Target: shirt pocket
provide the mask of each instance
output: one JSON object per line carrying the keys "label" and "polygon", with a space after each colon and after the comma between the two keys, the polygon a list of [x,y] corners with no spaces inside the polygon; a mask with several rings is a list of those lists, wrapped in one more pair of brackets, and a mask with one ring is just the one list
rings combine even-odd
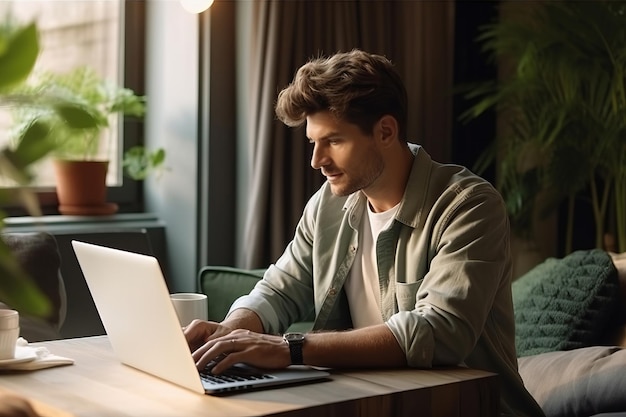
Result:
{"label": "shirt pocket", "polygon": [[399,311],[411,311],[415,309],[416,301],[416,295],[421,284],[423,280],[418,280],[420,281],[409,283],[397,283],[396,290],[396,295]]}

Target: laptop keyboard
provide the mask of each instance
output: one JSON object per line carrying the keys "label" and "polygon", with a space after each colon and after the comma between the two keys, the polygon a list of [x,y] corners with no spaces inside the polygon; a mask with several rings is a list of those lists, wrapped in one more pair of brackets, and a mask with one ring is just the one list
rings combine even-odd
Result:
{"label": "laptop keyboard", "polygon": [[262,372],[258,370],[242,366],[236,366],[229,369],[221,374],[212,374],[210,371],[215,363],[211,363],[200,372],[200,375],[203,381],[215,385],[226,383],[251,381],[256,380],[267,380],[275,378],[274,376]]}

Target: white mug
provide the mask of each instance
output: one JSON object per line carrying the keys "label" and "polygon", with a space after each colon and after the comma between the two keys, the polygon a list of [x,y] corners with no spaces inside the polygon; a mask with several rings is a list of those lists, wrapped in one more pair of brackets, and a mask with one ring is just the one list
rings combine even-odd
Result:
{"label": "white mug", "polygon": [[6,309],[0,309],[0,360],[4,360],[13,359],[15,355],[15,349],[20,330],[19,325],[19,314],[16,310]]}
{"label": "white mug", "polygon": [[208,300],[206,295],[199,293],[176,293],[170,294],[170,298],[178,316],[181,326],[186,326],[195,319],[207,320],[208,316]]}

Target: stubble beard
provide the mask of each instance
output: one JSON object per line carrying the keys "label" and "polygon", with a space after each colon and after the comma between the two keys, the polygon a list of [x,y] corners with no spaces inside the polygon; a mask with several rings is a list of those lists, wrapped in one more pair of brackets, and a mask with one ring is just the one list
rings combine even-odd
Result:
{"label": "stubble beard", "polygon": [[371,154],[371,158],[366,166],[353,175],[344,172],[344,178],[347,178],[347,184],[330,184],[332,193],[337,196],[347,196],[361,190],[368,188],[375,180],[379,178],[382,173],[384,168],[384,164],[382,159],[378,153],[372,152]]}

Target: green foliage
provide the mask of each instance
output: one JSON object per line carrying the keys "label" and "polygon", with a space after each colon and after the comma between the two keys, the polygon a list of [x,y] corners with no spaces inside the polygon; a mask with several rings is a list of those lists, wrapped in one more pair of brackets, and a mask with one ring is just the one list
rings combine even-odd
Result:
{"label": "green foliage", "polygon": [[[59,97],[75,105],[57,106],[53,109],[49,106],[21,107],[15,109],[17,124],[15,135],[18,141],[22,138],[25,130],[36,120],[42,120],[51,126],[55,143],[54,152],[57,156],[68,159],[95,159],[98,155],[103,131],[109,127],[110,117],[118,112],[129,116],[142,117],[145,112],[145,97],[136,95],[132,90],[118,86],[100,77],[93,69],[83,66],[63,74],[44,72],[32,77],[27,84],[22,85],[19,92],[28,94]],[[90,116],[89,121],[83,117],[84,112]]]}
{"label": "green foliage", "polygon": [[51,303],[26,273],[21,268],[17,261],[10,250],[3,241],[0,240],[0,272],[2,279],[0,282],[0,299],[8,305],[18,310],[22,314],[40,317],[44,317],[51,312]]}
{"label": "green foliage", "polygon": [[[0,105],[29,102],[28,97],[22,96],[17,100],[8,90],[27,78],[33,68],[39,49],[39,45],[36,27],[32,24],[22,27],[15,28],[6,23],[0,26],[0,71],[2,75],[0,79]],[[45,316],[51,311],[51,303],[21,268],[7,246],[0,240],[0,296],[1,300],[25,314],[37,316]],[[28,139],[22,147],[16,150],[4,149],[0,150],[0,175],[11,177],[21,184],[27,183],[29,176],[26,171],[29,161],[35,160],[40,151],[30,151],[31,139],[35,131],[42,129],[46,130],[45,126],[35,123],[27,132]],[[32,200],[27,197],[26,201],[32,201],[27,207],[34,211]]]}
{"label": "green foliage", "polygon": [[[146,99],[128,88],[121,87],[100,77],[92,68],[82,66],[63,74],[48,72],[41,73],[21,86],[18,92],[34,96],[63,98],[62,102],[33,106],[21,106],[15,109],[17,122],[14,134],[16,143],[20,143],[29,137],[29,129],[36,128],[38,123],[42,123],[49,127],[47,136],[40,136],[40,148],[47,148],[48,153],[64,159],[95,159],[99,157],[104,130],[108,128],[111,116],[118,113],[139,118],[144,117],[146,106]],[[142,147],[136,147],[125,153],[123,164],[127,176],[136,180],[144,180],[151,172],[161,170],[166,152],[162,149],[150,152]]]}
{"label": "green foliage", "polygon": [[[549,214],[564,200],[572,202],[576,198],[586,198],[592,201],[597,232],[596,246],[601,247],[609,201],[615,200],[617,223],[626,221],[626,212],[618,206],[621,202],[618,194],[626,185],[626,1],[596,1],[585,2],[557,1],[533,2],[530,13],[517,13],[482,28],[478,41],[494,62],[513,63],[512,73],[497,82],[491,81],[468,87],[464,96],[473,104],[462,116],[462,120],[470,120],[495,107],[506,122],[506,132],[496,139],[496,151],[490,150],[490,156],[499,158],[498,186],[507,202],[514,229],[530,232],[533,212]],[[626,225],[616,228],[621,250],[626,250]],[[537,198],[540,194],[548,197],[539,208]]]}
{"label": "green foliage", "polygon": [[148,175],[154,171],[162,172],[166,154],[164,149],[158,149],[153,152],[151,152],[141,146],[134,146],[124,153],[123,165],[125,174],[131,178],[137,180],[142,180],[146,179]]}
{"label": "green foliage", "polygon": [[35,64],[39,51],[39,46],[37,30],[35,24],[32,23],[22,28],[13,28],[7,22],[0,27],[0,68],[2,68],[2,77],[0,77],[0,91],[1,91],[24,80],[30,73]]}
{"label": "green foliage", "polygon": [[[39,53],[38,31],[34,23],[23,26],[15,26],[7,21],[0,24],[0,106],[12,109],[21,118],[16,130],[15,141],[9,146],[0,149],[0,176],[13,180],[19,187],[14,190],[32,216],[41,215],[37,198],[30,190],[28,186],[32,178],[30,171],[32,164],[52,154],[83,157],[89,157],[96,147],[100,132],[108,126],[108,117],[115,112],[139,117],[143,116],[145,109],[145,99],[134,94],[132,90],[121,88],[100,79],[89,68],[80,68],[66,74],[40,74],[36,81],[27,83]],[[51,311],[51,303],[20,267],[7,246],[0,240],[0,300],[26,315],[44,317]],[[165,154],[164,150],[159,150],[148,158],[147,169],[138,170],[144,174],[163,164]],[[0,201],[5,200],[9,191],[1,188]],[[0,231],[3,227],[4,213],[0,210]]]}

